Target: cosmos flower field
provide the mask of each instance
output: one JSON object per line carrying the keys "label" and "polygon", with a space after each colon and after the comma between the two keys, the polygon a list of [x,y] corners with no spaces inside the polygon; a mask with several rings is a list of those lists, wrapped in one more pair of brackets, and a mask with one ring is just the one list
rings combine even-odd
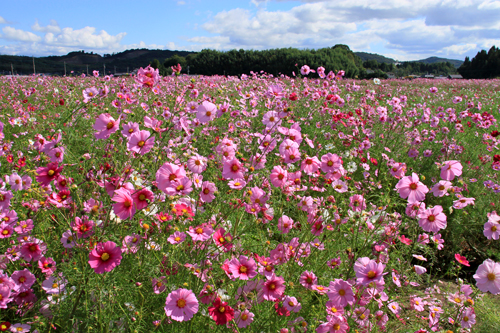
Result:
{"label": "cosmos flower field", "polygon": [[[478,298],[500,293],[500,217],[497,213],[500,191],[500,164],[498,118],[500,110],[500,80],[413,80],[358,81],[343,79],[343,71],[326,73],[322,67],[313,72],[305,65],[297,78],[256,73],[235,77],[191,77],[184,75],[162,77],[152,68],[141,69],[135,77],[84,76],[0,78],[0,331],[25,332],[257,332],[469,332],[478,323],[475,308]],[[437,280],[453,281],[453,288],[444,289]]]}

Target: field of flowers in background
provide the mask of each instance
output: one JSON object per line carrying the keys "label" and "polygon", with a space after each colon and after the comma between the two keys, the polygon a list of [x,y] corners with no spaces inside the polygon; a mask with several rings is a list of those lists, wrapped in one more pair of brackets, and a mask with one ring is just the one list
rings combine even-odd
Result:
{"label": "field of flowers in background", "polygon": [[343,79],[343,73],[316,69],[316,79],[306,65],[298,77],[276,77],[262,73],[230,77],[161,77],[150,67],[129,78],[100,77],[97,71],[90,77],[0,77],[0,332],[188,332],[213,330],[217,332],[462,332],[495,329],[495,310],[480,308],[500,292],[500,216],[496,213],[500,190],[497,118],[500,110],[500,81],[399,81],[357,81]]}

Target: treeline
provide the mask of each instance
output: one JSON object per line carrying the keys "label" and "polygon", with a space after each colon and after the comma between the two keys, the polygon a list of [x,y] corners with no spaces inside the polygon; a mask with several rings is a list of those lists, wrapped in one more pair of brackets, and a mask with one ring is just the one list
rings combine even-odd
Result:
{"label": "treeline", "polygon": [[327,72],[331,70],[335,71],[342,70],[346,71],[346,77],[353,78],[364,76],[362,60],[357,56],[345,45],[335,45],[334,47],[328,48],[299,50],[295,48],[287,48],[258,51],[254,50],[233,50],[225,52],[207,49],[195,54],[190,54],[184,58],[179,56],[172,59],[166,59],[161,67],[159,61],[154,61],[150,64],[168,74],[171,65],[180,63],[184,73],[189,65],[190,74],[211,75],[238,75],[245,73],[265,71],[267,73],[275,75],[284,74],[292,77],[294,71],[298,75],[302,65],[306,64],[314,70],[323,65]]}
{"label": "treeline", "polygon": [[[263,71],[276,76],[282,74],[292,76],[294,72],[297,76],[301,66],[306,64],[314,70],[321,66],[325,68],[327,73],[331,70],[335,72],[341,69],[345,71],[348,78],[388,78],[387,72],[392,72],[398,77],[413,74],[427,74],[446,75],[456,73],[455,67],[449,62],[435,63],[431,64],[418,62],[406,62],[395,64],[384,62],[379,62],[374,59],[363,61],[345,45],[340,44],[332,47],[313,50],[308,49],[302,50],[291,48],[274,49],[261,51],[251,50],[232,50],[225,52],[209,49],[205,49],[198,53],[193,53],[184,57],[177,54],[167,59],[162,63],[156,59],[151,62],[151,66],[159,69],[161,75],[168,75],[172,73],[170,67],[178,64],[182,65],[182,73],[187,73],[188,69],[190,74],[211,75],[237,75]],[[310,74],[309,77],[317,77],[317,74]]]}
{"label": "treeline", "polygon": [[468,79],[481,79],[496,78],[500,77],[500,49],[494,46],[487,52],[482,50],[471,60],[467,56],[464,62],[457,71],[465,78]]}

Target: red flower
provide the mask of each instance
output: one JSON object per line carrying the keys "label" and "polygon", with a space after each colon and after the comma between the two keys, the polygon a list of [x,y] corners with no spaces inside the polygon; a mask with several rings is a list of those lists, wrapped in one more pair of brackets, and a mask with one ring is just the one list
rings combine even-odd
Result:
{"label": "red flower", "polygon": [[10,322],[5,322],[7,321],[0,323],[0,331],[7,331],[11,326]]}
{"label": "red flower", "polygon": [[466,266],[470,266],[470,265],[467,259],[463,256],[459,254],[455,254],[455,259],[461,264]]}
{"label": "red flower", "polygon": [[59,102],[59,103],[62,107],[65,103],[64,99],[60,99]]}
{"label": "red flower", "polygon": [[209,313],[215,321],[217,325],[223,325],[230,321],[234,318],[234,310],[230,307],[229,307],[227,302],[222,302],[220,298],[218,298],[212,303],[212,307],[208,308]]}
{"label": "red flower", "polygon": [[294,101],[296,101],[298,98],[297,94],[295,92],[289,95],[289,100]]}

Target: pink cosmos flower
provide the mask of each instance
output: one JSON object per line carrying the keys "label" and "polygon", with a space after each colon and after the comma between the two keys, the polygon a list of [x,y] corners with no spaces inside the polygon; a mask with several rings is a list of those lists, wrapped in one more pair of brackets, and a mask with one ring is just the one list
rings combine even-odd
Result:
{"label": "pink cosmos flower", "polygon": [[111,241],[104,242],[99,242],[95,247],[89,254],[89,259],[88,264],[94,269],[95,273],[100,274],[105,272],[109,272],[121,263],[122,256],[122,252],[120,248],[115,243]]}
{"label": "pink cosmos flower", "polygon": [[14,231],[14,229],[10,225],[5,222],[2,222],[0,225],[0,239],[4,238],[8,238],[11,237]]}
{"label": "pink cosmos flower", "polygon": [[244,179],[240,178],[237,178],[228,182],[228,186],[232,189],[236,189],[240,190],[246,186],[246,182]]}
{"label": "pink cosmos flower", "polygon": [[17,173],[13,173],[10,177],[9,175],[9,181],[8,181],[10,186],[13,191],[18,191],[23,189],[22,179]]}
{"label": "pink cosmos flower", "polygon": [[124,125],[123,124],[121,133],[127,138],[130,138],[131,135],[137,132],[139,132],[139,124],[135,122],[130,122]]}
{"label": "pink cosmos flower", "polygon": [[36,282],[36,278],[34,274],[33,274],[27,269],[25,269],[21,271],[16,271],[12,273],[11,278],[12,280],[15,284],[14,289],[16,292],[23,291],[28,289]]}
{"label": "pink cosmos flower", "polygon": [[179,321],[188,321],[198,312],[199,304],[197,299],[194,293],[190,290],[185,289],[181,288],[176,290],[172,292],[167,296],[165,306],[164,308],[166,315],[172,318],[172,320]]}
{"label": "pink cosmos flower", "polygon": [[126,219],[128,218],[132,219],[136,211],[136,207],[134,204],[134,200],[130,194],[129,190],[125,188],[120,188],[114,192],[114,194],[111,200],[117,202],[113,206],[113,210],[116,216],[117,216],[121,219]]}
{"label": "pink cosmos flower", "polygon": [[357,194],[350,197],[350,202],[349,206],[353,212],[360,212],[366,209],[366,205],[364,197],[361,195],[360,195]]}
{"label": "pink cosmos flower", "polygon": [[55,272],[56,268],[56,262],[51,258],[49,258],[41,257],[38,262],[38,266],[44,274],[49,275],[53,274]]}
{"label": "pink cosmos flower", "polygon": [[94,232],[93,228],[94,226],[94,221],[90,220],[89,220],[87,216],[83,216],[83,218],[75,217],[75,221],[71,223],[72,230],[76,233],[78,238],[87,238],[91,236]]}
{"label": "pink cosmos flower", "polygon": [[133,202],[134,200],[133,205],[135,206],[136,210],[141,210],[147,207],[149,203],[153,202],[154,198],[154,193],[146,188],[144,188],[137,191],[136,191],[132,194]]}
{"label": "pink cosmos flower", "polygon": [[483,292],[489,292],[495,295],[500,293],[500,264],[495,262],[490,259],[486,259],[478,268],[475,275],[473,277],[476,281],[477,288]]}
{"label": "pink cosmos flower", "polygon": [[327,295],[330,301],[334,302],[335,305],[342,308],[346,307],[349,304],[354,304],[354,294],[352,290],[352,286],[347,282],[341,279],[335,279],[334,281],[330,281],[329,288],[329,292],[328,290]]}
{"label": "pink cosmos flower", "polygon": [[383,278],[385,265],[381,263],[377,263],[375,260],[370,260],[366,266],[360,268],[356,271],[357,283],[366,286],[372,282],[379,283],[383,283]]}
{"label": "pink cosmos flower", "polygon": [[166,192],[166,188],[169,187],[171,183],[177,179],[181,179],[186,177],[186,173],[184,168],[181,164],[181,166],[167,162],[160,167],[156,174],[156,180],[158,184],[158,188],[164,192]]}
{"label": "pink cosmos flower", "polygon": [[459,254],[455,254],[455,258],[459,263],[464,265],[466,266],[470,266],[469,262],[468,261],[465,256],[463,256]]}
{"label": "pink cosmos flower", "polygon": [[283,305],[288,311],[292,312],[299,312],[302,307],[301,305],[296,298],[297,297],[289,296],[285,296],[285,297],[283,300]]}
{"label": "pink cosmos flower", "polygon": [[274,128],[280,124],[281,124],[281,120],[279,117],[279,116],[278,112],[274,111],[269,111],[265,114],[264,114],[262,122],[268,129],[270,128]]}
{"label": "pink cosmos flower", "polygon": [[168,239],[166,240],[171,244],[178,244],[182,243],[185,239],[186,238],[186,234],[184,232],[176,231],[171,235],[170,235]]}
{"label": "pink cosmos flower", "polygon": [[216,105],[207,101],[205,101],[200,105],[198,106],[197,111],[197,118],[200,122],[200,123],[204,124],[214,119],[215,119],[217,113],[217,109]]}
{"label": "pink cosmos flower", "polygon": [[43,241],[33,237],[28,237],[26,241],[21,244],[21,248],[20,250],[22,258],[27,261],[36,261],[40,259],[43,255],[47,249],[47,245]]}
{"label": "pink cosmos flower", "polygon": [[300,284],[304,287],[308,289],[311,289],[313,285],[315,285],[316,284],[318,279],[317,279],[316,275],[313,272],[305,271],[301,274],[300,279]]}
{"label": "pink cosmos flower", "polygon": [[488,221],[488,222],[492,222],[495,223],[500,224],[500,216],[498,215],[497,215],[496,211],[492,211],[491,213],[487,213]]}
{"label": "pink cosmos flower", "polygon": [[166,276],[163,276],[157,279],[155,278],[152,279],[153,292],[156,294],[159,294],[166,290],[167,284],[167,280]]}
{"label": "pink cosmos flower", "polygon": [[186,232],[191,236],[191,237],[193,241],[205,241],[209,239],[210,237],[214,232],[213,228],[208,224],[203,224],[196,227],[189,227],[189,231]]}
{"label": "pink cosmos flower", "polygon": [[306,157],[306,158],[302,160],[301,167],[301,171],[305,172],[306,174],[311,175],[318,171],[321,165],[321,163],[316,156],[312,157]]}
{"label": "pink cosmos flower", "polygon": [[241,280],[247,280],[251,279],[257,275],[257,265],[253,259],[243,255],[240,255],[239,259],[233,259],[229,262],[228,267],[229,265],[229,270],[233,275],[234,278],[238,278]]}
{"label": "pink cosmos flower", "polygon": [[244,173],[245,173],[244,169],[242,165],[237,158],[232,158],[234,159],[224,161],[223,168],[222,177],[223,177],[227,179],[231,179],[244,178]]}
{"label": "pink cosmos flower", "polygon": [[108,113],[99,115],[93,127],[97,131],[95,134],[96,139],[106,139],[110,137],[110,135],[117,131],[119,129],[120,119],[116,120]]}
{"label": "pink cosmos flower", "polygon": [[258,299],[264,299],[270,301],[278,301],[284,293],[285,289],[284,278],[280,276],[281,277],[277,277],[274,273],[272,276],[265,281],[260,279],[259,284],[259,292]]}
{"label": "pink cosmos flower", "polygon": [[424,201],[425,195],[429,190],[424,184],[419,181],[419,177],[416,173],[412,173],[412,176],[408,176],[403,178],[397,183],[396,188],[402,199],[408,198],[408,202],[411,203]]}
{"label": "pink cosmos flower", "polygon": [[146,130],[142,130],[132,134],[129,138],[127,145],[127,149],[130,151],[135,152],[141,155],[148,153],[152,148],[154,146],[155,138],[154,136],[151,136],[150,132]]}
{"label": "pink cosmos flower", "polygon": [[301,156],[301,154],[298,148],[291,147],[291,148],[285,151],[284,156],[284,162],[288,164],[293,163],[294,163],[300,160]]}
{"label": "pink cosmos flower", "polygon": [[326,173],[332,173],[340,168],[342,164],[342,160],[339,156],[335,154],[327,153],[321,157],[321,170]]}
{"label": "pink cosmos flower", "polygon": [[196,155],[191,157],[188,161],[187,165],[190,171],[197,174],[201,174],[206,169],[207,165],[207,158],[204,157],[197,154]]}
{"label": "pink cosmos flower", "polygon": [[214,183],[208,181],[204,181],[201,188],[200,197],[202,201],[208,203],[212,202],[215,198],[215,194],[214,194],[217,190],[217,189]]}
{"label": "pink cosmos flower", "polygon": [[274,166],[270,175],[271,184],[276,187],[281,187],[285,185],[287,181],[288,176],[288,172],[280,166]]}
{"label": "pink cosmos flower", "polygon": [[65,147],[56,147],[58,148],[51,149],[51,150],[47,152],[47,154],[50,158],[51,162],[59,162],[59,163],[63,162],[65,149],[63,148]]}
{"label": "pink cosmos flower", "polygon": [[[462,209],[471,204],[474,205],[475,201],[475,198],[471,198],[459,197],[459,199],[454,201],[453,202],[453,208],[458,209]],[[457,196],[459,196],[458,193]]]}
{"label": "pink cosmos flower", "polygon": [[437,205],[432,208],[427,209],[418,215],[419,220],[419,224],[425,232],[437,232],[442,229],[445,229],[447,225],[447,216],[443,213],[443,209],[441,205]]}
{"label": "pink cosmos flower", "polygon": [[122,244],[122,253],[126,254],[131,253],[136,253],[139,249],[139,245],[141,244],[142,240],[141,236],[137,234],[131,234],[133,235],[128,235],[123,239]]}
{"label": "pink cosmos flower", "polygon": [[280,231],[285,234],[289,232],[293,226],[294,222],[291,218],[285,215],[284,215],[278,219],[278,224],[277,226]]}
{"label": "pink cosmos flower", "polygon": [[441,180],[432,187],[431,191],[435,197],[441,197],[445,195],[449,195],[448,190],[449,189],[452,187],[452,183],[448,181],[444,180]]}
{"label": "pink cosmos flower", "polygon": [[[46,167],[41,167],[37,168],[36,172],[37,174],[36,179],[42,186],[46,186],[50,184],[51,181],[56,179],[59,177],[60,173],[63,169],[63,167],[59,167],[57,162],[48,163]],[[0,193],[0,198],[1,196],[1,191]]]}
{"label": "pink cosmos flower", "polygon": [[11,287],[5,284],[0,284],[0,309],[5,309],[7,308],[7,304],[11,302],[12,301],[11,294]]}
{"label": "pink cosmos flower", "polygon": [[467,328],[471,328],[476,322],[476,316],[473,308],[467,308],[462,312],[461,317],[461,326],[467,329]]}
{"label": "pink cosmos flower", "polygon": [[[484,236],[488,239],[492,239],[497,240],[500,238],[500,224],[489,221],[485,223],[483,232]],[[0,228],[1,230],[1,225]]]}
{"label": "pink cosmos flower", "polygon": [[346,333],[349,329],[349,324],[348,326],[347,321],[342,315],[336,316],[338,315],[334,315],[332,316],[328,316],[327,318],[328,322],[322,324],[317,327],[316,332],[319,333]]}
{"label": "pink cosmos flower", "polygon": [[27,324],[24,324],[18,323],[16,324],[15,324],[10,327],[10,331],[12,332],[19,333],[26,333],[30,332],[31,326]]}
{"label": "pink cosmos flower", "polygon": [[62,294],[66,288],[67,281],[64,277],[60,276],[49,276],[42,284],[42,289],[48,294]]}
{"label": "pink cosmos flower", "polygon": [[10,205],[10,201],[13,196],[11,191],[4,191],[0,190],[0,211],[4,210],[8,210]]}
{"label": "pink cosmos flower", "polygon": [[83,98],[84,103],[88,103],[90,100],[91,99],[97,97],[99,94],[98,90],[94,87],[91,87],[84,89],[83,92],[82,91],[84,100]]}
{"label": "pink cosmos flower", "polygon": [[450,160],[452,161],[448,161],[444,162],[443,167],[442,165],[440,177],[444,180],[448,180],[450,181],[462,174],[462,170],[463,168],[460,162],[456,160]]}
{"label": "pink cosmos flower", "polygon": [[248,326],[253,322],[254,314],[247,309],[246,309],[242,311],[235,311],[234,318],[234,320],[239,328],[244,328]]}

